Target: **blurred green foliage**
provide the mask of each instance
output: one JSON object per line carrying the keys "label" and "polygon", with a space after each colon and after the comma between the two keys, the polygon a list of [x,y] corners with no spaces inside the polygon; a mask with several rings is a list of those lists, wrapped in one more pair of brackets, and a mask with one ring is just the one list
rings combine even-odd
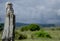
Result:
{"label": "blurred green foliage", "polygon": [[2,23],[0,23],[0,31],[2,31],[4,26],[4,24]]}
{"label": "blurred green foliage", "polygon": [[19,40],[26,39],[27,39],[27,35],[25,34],[23,34],[17,31],[15,31],[15,39]]}
{"label": "blurred green foliage", "polygon": [[37,32],[36,31],[35,36],[39,37],[48,38],[53,38],[49,35],[51,34],[49,34],[43,30]]}
{"label": "blurred green foliage", "polygon": [[29,31],[27,30],[33,31],[40,30],[40,26],[36,24],[29,24],[31,25],[23,26],[21,27],[21,31]]}

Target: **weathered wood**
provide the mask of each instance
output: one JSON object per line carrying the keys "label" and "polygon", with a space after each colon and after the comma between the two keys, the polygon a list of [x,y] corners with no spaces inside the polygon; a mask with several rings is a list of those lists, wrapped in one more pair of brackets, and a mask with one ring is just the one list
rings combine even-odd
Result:
{"label": "weathered wood", "polygon": [[15,33],[14,34],[15,26],[15,18],[14,11],[12,7],[12,3],[8,2],[7,1],[6,8],[6,17],[4,27],[2,38],[2,41],[14,41]]}

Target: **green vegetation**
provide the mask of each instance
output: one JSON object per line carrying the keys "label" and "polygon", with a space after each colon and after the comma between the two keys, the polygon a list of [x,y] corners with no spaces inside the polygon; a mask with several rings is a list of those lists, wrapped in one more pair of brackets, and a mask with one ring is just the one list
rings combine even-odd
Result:
{"label": "green vegetation", "polygon": [[4,30],[3,29],[4,24],[2,22],[0,25],[0,31]]}
{"label": "green vegetation", "polygon": [[17,31],[15,31],[15,39],[22,40],[23,39],[27,39],[27,35],[25,34],[23,34]]}
{"label": "green vegetation", "polygon": [[27,26],[22,26],[21,29],[21,31],[29,31],[27,30],[33,31],[40,30],[40,26],[36,24],[31,24]]}
{"label": "green vegetation", "polygon": [[[22,39],[22,40],[17,39],[14,41],[60,41],[60,30],[50,30],[53,28],[42,28],[38,31],[22,31],[24,32],[20,31],[20,29],[15,30],[21,33],[19,34],[23,34],[27,35],[27,38],[26,39]],[[58,28],[54,28],[52,29],[56,29]]]}
{"label": "green vegetation", "polygon": [[45,38],[53,38],[49,35],[51,34],[47,34],[49,33],[43,30],[37,32],[36,31],[35,36]]}
{"label": "green vegetation", "polygon": [[[15,41],[60,41],[60,30],[59,31],[60,27],[42,28],[40,26],[36,26],[36,24],[31,24],[27,26],[23,26],[24,29],[23,29],[23,31],[21,31],[22,28],[18,28],[15,30]],[[1,41],[1,36],[2,36],[2,33],[0,32],[0,41]],[[36,27],[40,27],[39,30],[36,30],[37,29]],[[33,30],[30,30],[31,28],[34,28]],[[29,28],[28,28],[29,27]],[[36,29],[35,28],[36,28]]]}

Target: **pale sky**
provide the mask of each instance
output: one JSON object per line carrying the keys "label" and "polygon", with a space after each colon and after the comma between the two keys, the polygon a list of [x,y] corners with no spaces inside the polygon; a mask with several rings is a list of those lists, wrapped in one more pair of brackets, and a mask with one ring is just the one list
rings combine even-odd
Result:
{"label": "pale sky", "polygon": [[14,12],[16,16],[16,22],[25,23],[56,23],[54,24],[59,23],[60,23],[60,0],[0,0],[0,22],[4,22],[5,20],[5,13],[6,15],[5,8],[5,3],[9,1],[13,3],[13,7],[15,12]]}

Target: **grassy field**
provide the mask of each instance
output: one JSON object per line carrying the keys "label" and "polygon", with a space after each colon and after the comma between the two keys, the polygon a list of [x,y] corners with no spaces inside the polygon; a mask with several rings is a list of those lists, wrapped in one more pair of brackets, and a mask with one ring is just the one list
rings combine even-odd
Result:
{"label": "grassy field", "polygon": [[[17,41],[60,41],[60,30],[53,30],[50,28],[44,28],[44,31],[48,32],[52,37],[51,39],[49,38],[33,38],[32,40],[31,35],[31,34],[36,32],[38,31],[29,31],[19,32],[21,33],[29,35],[28,36],[28,38],[27,39],[19,40],[14,40]],[[0,41],[1,41],[1,32],[0,34]],[[18,31],[19,31],[19,30],[18,29]]]}

